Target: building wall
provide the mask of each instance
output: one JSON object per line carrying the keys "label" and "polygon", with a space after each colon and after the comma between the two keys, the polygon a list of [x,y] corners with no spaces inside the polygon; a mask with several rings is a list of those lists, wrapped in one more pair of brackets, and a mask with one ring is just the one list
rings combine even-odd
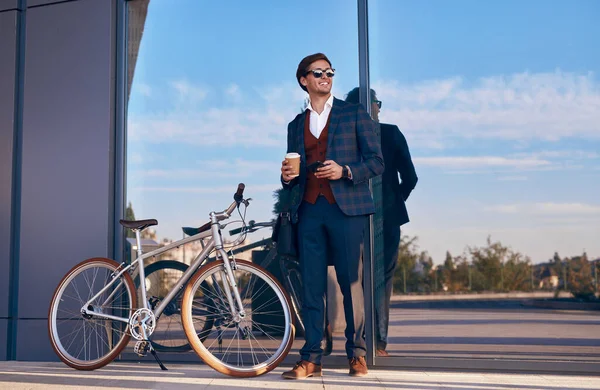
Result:
{"label": "building wall", "polygon": [[[16,356],[7,356],[19,360],[57,360],[48,340],[47,323],[48,305],[56,286],[64,274],[75,264],[87,258],[101,256],[108,257],[112,254],[113,178],[115,67],[115,20],[116,0],[80,0],[65,2],[28,0],[25,18],[24,82],[22,112],[22,129],[20,219],[18,265],[18,304]],[[7,92],[14,80],[15,35],[10,36],[15,11],[0,14],[0,159],[0,179],[3,183],[0,193],[0,295],[7,295],[6,271],[6,230],[10,223],[10,191],[4,183],[11,183],[11,163],[12,128],[10,112],[11,93]],[[0,322],[0,361],[7,332]],[[0,319],[6,319],[6,300],[0,304]]]}
{"label": "building wall", "polygon": [[6,359],[7,343],[7,327],[9,315],[8,300],[10,264],[11,221],[12,211],[12,188],[13,152],[15,101],[15,89],[17,34],[17,19],[18,15],[17,0],[0,0],[0,148],[0,298],[0,338],[0,360]]}

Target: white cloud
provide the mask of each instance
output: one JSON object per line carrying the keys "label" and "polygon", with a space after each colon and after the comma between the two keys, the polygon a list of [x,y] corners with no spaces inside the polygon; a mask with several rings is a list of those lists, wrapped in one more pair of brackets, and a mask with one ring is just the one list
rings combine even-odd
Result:
{"label": "white cloud", "polygon": [[[142,141],[152,143],[170,142],[206,146],[268,146],[281,148],[285,146],[287,134],[287,125],[300,111],[305,93],[291,83],[281,85],[254,90],[256,96],[242,105],[231,105],[224,108],[203,108],[191,106],[182,101],[175,109],[160,112],[139,114],[131,113],[128,119],[128,137],[133,141]],[[182,94],[197,91],[197,95],[206,96],[206,92],[197,87],[182,82],[177,88]]]}
{"label": "white cloud", "polygon": [[234,102],[238,102],[242,100],[242,94],[239,85],[232,83],[226,88],[225,93],[227,96],[231,98]]}
{"label": "white cloud", "polygon": [[526,181],[528,177],[524,176],[503,176],[496,179],[499,181]]}
{"label": "white cloud", "polygon": [[401,85],[396,81],[380,81],[373,84],[378,96],[384,103],[380,116],[381,121],[396,124],[410,137],[411,144],[440,148],[455,138],[521,140],[541,139],[551,141],[572,137],[600,139],[600,85],[592,73],[584,74],[567,73],[559,70],[553,73],[523,73],[482,78],[473,83],[461,78],[454,78],[422,82],[411,85]]}
{"label": "white cloud", "polygon": [[525,204],[513,204],[489,206],[484,209],[487,211],[505,214],[533,215],[546,216],[554,216],[563,215],[567,216],[580,215],[580,216],[600,214],[600,205],[587,204],[581,203],[565,203],[543,202],[537,202],[539,203]]}
{"label": "white cloud", "polygon": [[[204,187],[143,187],[142,186],[133,188],[134,191],[145,193],[154,192],[177,193],[215,194],[233,194],[237,187],[235,186],[224,186],[216,187],[212,186]],[[270,184],[247,186],[244,196],[251,196],[256,193],[272,192],[281,187],[280,183],[275,184]]]}
{"label": "white cloud", "polygon": [[260,175],[267,177],[278,177],[280,170],[280,161],[260,161],[241,159],[232,160],[228,159],[226,160],[202,160],[195,162],[198,168],[190,169],[148,169],[134,172],[135,176],[154,178],[181,180],[179,179],[185,179],[239,177],[253,177]]}
{"label": "white cloud", "polygon": [[178,96],[181,101],[188,101],[196,102],[201,101],[205,99],[208,93],[207,89],[194,85],[186,80],[178,80],[170,82],[170,86],[177,92]]}
{"label": "white cloud", "polygon": [[551,165],[550,161],[533,158],[528,158],[516,159],[494,156],[481,156],[477,157],[465,156],[443,156],[441,157],[414,157],[413,160],[416,165],[440,167],[445,168],[484,168],[488,167],[531,168],[541,167]]}
{"label": "white cloud", "polygon": [[143,83],[134,83],[133,88],[135,93],[136,92],[145,97],[149,97],[152,96],[152,88],[150,85]]}

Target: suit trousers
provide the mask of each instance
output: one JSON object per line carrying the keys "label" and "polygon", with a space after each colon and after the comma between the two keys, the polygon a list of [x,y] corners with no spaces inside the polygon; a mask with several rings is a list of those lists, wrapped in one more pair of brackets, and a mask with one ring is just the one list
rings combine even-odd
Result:
{"label": "suit trousers", "polygon": [[319,196],[315,204],[303,202],[299,209],[298,235],[299,253],[303,284],[303,295],[302,316],[305,327],[305,343],[300,351],[301,359],[320,365],[323,351],[321,345],[324,331],[325,315],[325,299],[327,287],[327,275],[328,259],[332,260],[343,297],[343,301],[346,323],[346,353],[348,358],[366,356],[366,344],[364,336],[364,298],[362,284],[362,271],[361,246],[364,236],[366,216],[349,216],[343,213],[336,204],[330,204],[323,196]]}
{"label": "suit trousers", "polygon": [[397,259],[401,233],[399,225],[386,225],[384,221],[383,239],[384,237],[384,254],[383,258],[384,264],[384,293],[380,302],[375,302],[376,320],[376,348],[385,350],[387,346],[388,338],[390,304],[393,287],[393,278],[395,270],[397,266]]}

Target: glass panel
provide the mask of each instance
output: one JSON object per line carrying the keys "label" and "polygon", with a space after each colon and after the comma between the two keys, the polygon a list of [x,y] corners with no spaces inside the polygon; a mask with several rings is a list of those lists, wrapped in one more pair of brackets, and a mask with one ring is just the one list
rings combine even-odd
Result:
{"label": "glass panel", "polygon": [[[129,0],[129,82],[127,120],[127,218],[156,218],[159,224],[143,231],[143,250],[158,248],[185,237],[182,226],[198,227],[207,222],[210,211],[222,211],[230,204],[238,182],[246,183],[245,195],[254,199],[245,216],[246,221],[269,222],[274,219],[276,192],[280,187],[280,168],[286,149],[288,123],[306,108],[306,93],[299,87],[295,75],[299,61],[305,56],[317,52],[326,53],[336,69],[333,94],[340,99],[358,83],[357,21],[356,0],[335,0],[326,4],[312,0],[297,2],[251,1],[231,1],[209,2],[193,0]],[[269,256],[271,228],[264,228],[248,235],[243,244],[245,249],[235,255],[237,259],[246,259],[262,263]],[[201,243],[183,245],[152,261],[167,260],[190,264],[201,249]],[[338,304],[330,307],[335,333],[334,354],[344,354],[343,318]],[[237,213],[224,231],[228,245],[241,235],[228,232],[241,227]],[[279,278],[284,279],[276,260],[267,268]],[[295,360],[303,339],[299,335],[291,354]],[[165,275],[181,275],[181,269],[171,267]],[[335,17],[324,17],[328,10],[335,9]],[[332,300],[340,302],[332,286]],[[129,248],[136,244],[130,234]]]}
{"label": "glass panel", "polygon": [[[380,122],[386,168],[378,217],[383,216],[384,240],[374,252],[387,254],[375,264],[376,281],[388,276],[393,294],[388,312],[382,282],[378,289],[380,318],[389,313],[389,328],[381,321],[382,334],[388,331],[386,351],[392,356],[466,358],[599,362],[600,353],[600,324],[597,319],[598,266],[600,254],[600,168],[600,85],[597,75],[600,70],[600,53],[594,49],[600,29],[595,17],[600,9],[596,2],[425,1],[370,0],[369,4],[370,72],[374,118]],[[412,172],[411,160],[419,177],[416,186]],[[379,348],[386,347],[382,336]],[[409,223],[403,208],[408,208]]]}

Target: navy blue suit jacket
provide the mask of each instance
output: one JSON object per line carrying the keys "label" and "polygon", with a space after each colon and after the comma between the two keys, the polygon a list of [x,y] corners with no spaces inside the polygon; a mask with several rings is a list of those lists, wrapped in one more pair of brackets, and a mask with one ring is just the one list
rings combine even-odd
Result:
{"label": "navy blue suit jacket", "polygon": [[[375,124],[361,105],[350,103],[334,98],[330,118],[326,159],[334,161],[342,166],[348,165],[352,173],[352,180],[344,179],[330,181],[331,188],[335,199],[341,210],[347,215],[352,216],[373,214],[375,210],[373,201],[369,187],[369,179],[382,174],[384,170],[383,156],[381,150],[380,140],[375,131]],[[300,176],[294,179],[288,184],[282,185],[293,187],[292,204],[291,210],[297,222],[297,211],[303,197],[307,175],[304,130],[306,111],[297,116],[288,126],[288,143],[287,152],[298,152],[301,156]]]}
{"label": "navy blue suit jacket", "polygon": [[[382,177],[383,208],[384,216],[384,224],[388,226],[400,226],[410,221],[405,202],[416,185],[418,178],[411,157],[406,139],[397,126],[389,124],[380,124],[382,149],[385,165],[385,170]],[[398,174],[400,174],[401,183],[399,180]]]}

